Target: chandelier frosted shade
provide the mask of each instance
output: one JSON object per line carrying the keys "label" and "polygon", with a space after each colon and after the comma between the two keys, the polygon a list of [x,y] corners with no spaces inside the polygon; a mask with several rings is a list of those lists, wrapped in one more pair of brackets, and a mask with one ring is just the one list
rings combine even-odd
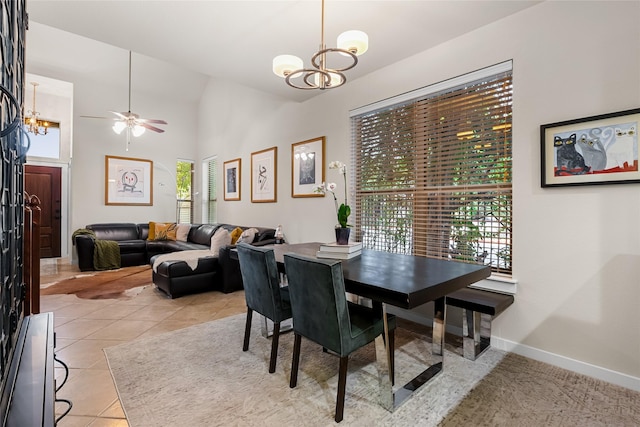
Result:
{"label": "chandelier frosted shade", "polygon": [[303,68],[303,61],[299,57],[292,55],[278,55],[273,60],[273,72],[280,77],[285,77],[295,71]]}
{"label": "chandelier frosted shade", "polygon": [[337,46],[339,49],[346,50],[358,56],[364,54],[368,49],[368,35],[362,31],[356,30],[350,30],[342,33],[338,36],[337,41]]}

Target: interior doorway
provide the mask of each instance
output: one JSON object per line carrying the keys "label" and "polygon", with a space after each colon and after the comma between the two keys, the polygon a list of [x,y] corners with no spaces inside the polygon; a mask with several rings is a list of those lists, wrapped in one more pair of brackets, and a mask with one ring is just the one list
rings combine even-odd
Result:
{"label": "interior doorway", "polygon": [[41,205],[40,250],[41,258],[61,257],[61,214],[62,210],[61,201],[61,179],[62,171],[61,167],[28,165],[27,163],[24,170],[25,182],[24,184],[25,192],[31,195],[35,195],[40,199]]}

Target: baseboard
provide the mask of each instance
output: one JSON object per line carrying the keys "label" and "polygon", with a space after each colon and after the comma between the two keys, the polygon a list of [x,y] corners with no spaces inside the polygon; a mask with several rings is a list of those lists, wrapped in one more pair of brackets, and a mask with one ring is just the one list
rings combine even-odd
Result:
{"label": "baseboard", "polygon": [[559,367],[595,378],[636,391],[640,391],[640,378],[635,377],[563,356],[507,340],[495,337],[491,337],[491,345],[498,349],[514,353]]}

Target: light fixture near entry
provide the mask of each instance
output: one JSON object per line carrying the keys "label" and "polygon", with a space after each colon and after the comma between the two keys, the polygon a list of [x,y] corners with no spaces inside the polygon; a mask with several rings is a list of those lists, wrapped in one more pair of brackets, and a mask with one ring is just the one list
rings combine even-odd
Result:
{"label": "light fixture near entry", "polygon": [[24,119],[24,123],[26,127],[27,132],[31,133],[35,135],[45,135],[48,133],[48,129],[50,125],[48,121],[39,119],[39,113],[36,109],[36,89],[39,84],[35,82],[31,82],[31,85],[33,85],[33,98],[32,109],[27,111],[27,115]]}

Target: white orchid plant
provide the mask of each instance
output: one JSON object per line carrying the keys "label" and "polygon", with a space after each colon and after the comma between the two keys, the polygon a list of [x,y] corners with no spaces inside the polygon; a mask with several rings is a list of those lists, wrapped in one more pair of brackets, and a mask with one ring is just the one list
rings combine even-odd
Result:
{"label": "white orchid plant", "polygon": [[332,182],[328,183],[323,182],[323,183],[315,188],[313,192],[324,194],[328,192],[333,196],[336,209],[338,222],[341,228],[345,228],[349,226],[348,221],[351,211],[351,209],[347,202],[347,180],[346,175],[347,171],[344,163],[337,161],[332,161],[329,165],[329,169],[337,169],[343,175],[344,187],[344,203],[341,203],[338,207],[338,200],[335,193],[338,184]]}

